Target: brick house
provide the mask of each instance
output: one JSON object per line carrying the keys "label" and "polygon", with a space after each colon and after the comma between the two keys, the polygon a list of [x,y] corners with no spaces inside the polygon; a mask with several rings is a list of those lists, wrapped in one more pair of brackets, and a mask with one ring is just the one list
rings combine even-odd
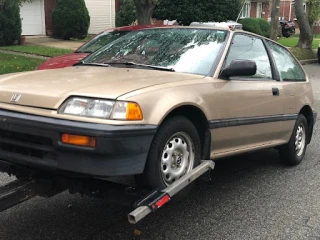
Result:
{"label": "brick house", "polygon": [[[263,18],[269,21],[271,20],[272,2],[272,0],[247,0],[243,9],[243,11],[241,15],[241,18],[251,17],[254,18]],[[294,7],[294,0],[280,0],[280,19],[285,20],[289,20],[293,21],[297,24]],[[305,7],[305,11],[308,12],[308,8],[307,1],[305,0],[304,7]]]}
{"label": "brick house", "polygon": [[[22,21],[22,35],[49,35],[52,30],[52,24],[51,15],[56,3],[56,0],[34,0],[30,3],[24,3],[20,9]],[[85,0],[91,18],[91,22],[89,30],[89,34],[96,34],[108,28],[115,27],[115,16],[116,8],[118,0]]]}
{"label": "brick house", "polygon": [[[258,18],[263,18],[267,20],[270,20],[271,16],[272,6],[272,0],[247,0],[245,4],[244,9],[242,13],[241,18],[249,17]],[[294,5],[294,0],[280,0],[280,18],[286,20],[296,20],[295,16]],[[306,0],[305,1],[304,5],[306,12],[307,10],[307,5]]]}
{"label": "brick house", "polygon": [[[251,17],[254,18],[263,18],[271,22],[272,0],[247,0],[244,6],[243,11],[240,17],[241,18]],[[280,19],[293,21],[295,24],[297,29],[299,28],[296,17],[295,13],[294,4],[294,0],[280,0]],[[318,21],[313,28],[314,33],[319,34],[320,34],[320,21]],[[304,3],[304,7],[307,14],[308,14],[309,9],[308,7],[307,0],[305,0]]]}

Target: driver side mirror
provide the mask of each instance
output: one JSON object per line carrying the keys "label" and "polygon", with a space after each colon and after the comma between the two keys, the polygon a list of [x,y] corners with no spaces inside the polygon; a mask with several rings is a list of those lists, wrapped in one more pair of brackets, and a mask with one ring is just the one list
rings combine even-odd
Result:
{"label": "driver side mirror", "polygon": [[254,76],[256,74],[257,70],[257,66],[255,62],[254,61],[246,60],[233,60],[229,66],[227,68],[223,69],[220,75],[220,77],[226,79],[230,79],[230,77],[250,76]]}

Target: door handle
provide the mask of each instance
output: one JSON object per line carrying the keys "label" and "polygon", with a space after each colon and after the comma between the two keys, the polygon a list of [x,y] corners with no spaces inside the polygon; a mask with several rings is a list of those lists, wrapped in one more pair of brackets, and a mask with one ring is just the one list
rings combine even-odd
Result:
{"label": "door handle", "polygon": [[278,88],[272,88],[273,97],[274,96],[280,96],[280,92]]}

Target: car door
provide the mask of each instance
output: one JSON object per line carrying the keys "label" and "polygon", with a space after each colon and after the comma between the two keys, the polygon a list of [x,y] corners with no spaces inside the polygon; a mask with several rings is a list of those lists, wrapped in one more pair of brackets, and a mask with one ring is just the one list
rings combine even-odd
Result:
{"label": "car door", "polygon": [[283,111],[282,91],[282,87],[279,81],[274,68],[274,63],[270,57],[270,53],[266,47],[266,43],[260,38],[253,35],[242,33],[235,33],[224,62],[222,69],[228,67],[233,60],[251,60],[256,62],[257,66],[257,71],[254,76],[242,77],[233,77],[229,80],[217,79],[215,82],[215,87],[219,95],[218,102],[214,106],[219,112],[219,119],[209,122],[212,129],[212,157],[231,155],[237,152],[244,152],[249,150],[271,146],[280,130]]}
{"label": "car door", "polygon": [[297,116],[304,104],[302,103],[301,99],[303,99],[307,96],[311,95],[309,92],[311,89],[307,80],[306,74],[300,65],[292,55],[286,48],[279,45],[271,41],[267,41],[268,45],[273,56],[275,60],[276,67],[278,71],[282,87],[282,92],[284,97],[283,101],[283,105],[284,113],[287,117],[287,121],[282,121],[281,132],[278,137],[278,141],[288,141],[291,135]]}

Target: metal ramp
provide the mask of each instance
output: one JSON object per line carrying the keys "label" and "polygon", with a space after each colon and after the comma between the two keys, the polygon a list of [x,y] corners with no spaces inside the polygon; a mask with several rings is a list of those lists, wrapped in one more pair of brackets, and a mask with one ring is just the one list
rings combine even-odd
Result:
{"label": "metal ramp", "polygon": [[36,177],[22,178],[9,183],[7,185],[0,187],[0,212],[4,211],[37,196],[49,198],[69,189],[70,193],[79,193],[102,198],[134,208],[135,210],[128,214],[128,220],[131,224],[135,224],[145,218],[146,216],[162,207],[167,203],[177,194],[205,173],[214,169],[214,162],[210,160],[203,160],[200,165],[165,189],[151,192],[141,189],[136,189],[132,187],[112,182],[90,179],[92,180],[76,179],[68,178],[61,176],[51,176],[41,177],[41,173]]}

